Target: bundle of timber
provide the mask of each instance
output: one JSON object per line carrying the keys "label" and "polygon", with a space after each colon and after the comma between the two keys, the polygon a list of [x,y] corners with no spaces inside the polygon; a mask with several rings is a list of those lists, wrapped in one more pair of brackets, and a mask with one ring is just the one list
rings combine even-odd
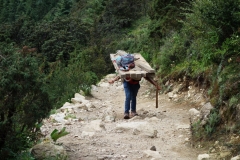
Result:
{"label": "bundle of timber", "polygon": [[116,58],[119,56],[128,54],[127,52],[120,50],[118,50],[117,53],[113,54],[110,54],[110,57],[115,68],[120,77],[123,78],[130,77],[134,79],[140,79],[142,77],[146,77],[153,78],[155,75],[155,71],[141,55],[142,54],[137,53],[131,54],[134,55],[134,61],[135,67],[130,69],[130,70],[125,71],[120,69],[116,62]]}

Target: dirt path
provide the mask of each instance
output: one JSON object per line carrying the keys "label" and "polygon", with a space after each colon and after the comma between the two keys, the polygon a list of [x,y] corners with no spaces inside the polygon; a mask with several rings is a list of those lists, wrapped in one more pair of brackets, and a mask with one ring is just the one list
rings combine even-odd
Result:
{"label": "dirt path", "polygon": [[[85,97],[95,106],[92,110],[84,112],[77,112],[75,117],[82,120],[66,126],[66,130],[70,132],[70,134],[59,139],[57,143],[62,143],[65,148],[67,148],[69,159],[74,160],[128,160],[192,160],[196,160],[200,150],[192,148],[189,141],[190,137],[189,122],[189,109],[194,107],[186,103],[177,103],[169,100],[166,94],[160,94],[158,98],[159,100],[158,108],[155,107],[155,93],[150,93],[151,88],[154,88],[148,82],[142,81],[137,100],[137,110],[139,116],[127,120],[123,119],[124,92],[120,82],[110,85],[103,80],[100,86],[93,87],[92,93],[93,97]],[[97,120],[101,120],[100,129],[97,129],[93,132],[85,132],[90,123]],[[63,126],[49,126],[49,130],[53,130],[55,128],[60,128]],[[149,150],[155,145],[156,151]],[[115,115],[111,117],[107,115]],[[116,120],[111,120],[112,117]],[[108,116],[109,121],[106,120]]]}

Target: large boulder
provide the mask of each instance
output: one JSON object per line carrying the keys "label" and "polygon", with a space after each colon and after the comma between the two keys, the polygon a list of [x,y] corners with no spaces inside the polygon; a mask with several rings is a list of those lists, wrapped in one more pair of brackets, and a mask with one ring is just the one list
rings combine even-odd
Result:
{"label": "large boulder", "polygon": [[123,130],[121,131],[126,131],[130,130],[134,131],[132,133],[135,135],[139,134],[146,137],[152,138],[156,138],[158,133],[159,132],[155,129],[154,128],[149,122],[144,121],[142,122],[127,122],[127,123],[125,122],[117,124],[115,129],[117,130],[115,131]]}
{"label": "large boulder", "polygon": [[201,123],[201,125],[205,125],[207,123],[209,116],[209,115],[211,111],[214,107],[212,106],[210,102],[206,103],[200,110],[200,116],[202,120]]}
{"label": "large boulder", "polygon": [[190,122],[193,124],[199,121],[200,119],[200,111],[196,110],[198,109],[192,108],[189,110],[190,116]]}
{"label": "large boulder", "polygon": [[34,159],[40,160],[48,158],[57,158],[61,157],[63,158],[67,158],[67,153],[63,147],[58,145],[56,145],[52,143],[42,143],[35,145],[32,149],[31,151],[32,155],[36,158]]}

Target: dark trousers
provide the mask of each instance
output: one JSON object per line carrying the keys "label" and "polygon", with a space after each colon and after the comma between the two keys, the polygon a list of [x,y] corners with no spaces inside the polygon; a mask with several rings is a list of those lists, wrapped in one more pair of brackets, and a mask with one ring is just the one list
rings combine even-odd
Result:
{"label": "dark trousers", "polygon": [[135,84],[131,84],[124,80],[123,85],[124,85],[125,95],[125,109],[124,113],[129,113],[130,110],[136,112],[136,102],[137,102],[136,98],[138,91],[140,87],[140,84],[139,83]]}

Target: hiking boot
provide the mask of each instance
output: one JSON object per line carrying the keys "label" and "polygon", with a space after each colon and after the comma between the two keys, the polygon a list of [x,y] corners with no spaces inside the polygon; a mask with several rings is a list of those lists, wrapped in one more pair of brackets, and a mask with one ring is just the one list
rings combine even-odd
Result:
{"label": "hiking boot", "polygon": [[130,117],[129,118],[129,113],[124,113],[124,119],[129,119]]}
{"label": "hiking boot", "polygon": [[132,111],[131,114],[132,117],[137,116],[138,116],[138,113],[134,111]]}

